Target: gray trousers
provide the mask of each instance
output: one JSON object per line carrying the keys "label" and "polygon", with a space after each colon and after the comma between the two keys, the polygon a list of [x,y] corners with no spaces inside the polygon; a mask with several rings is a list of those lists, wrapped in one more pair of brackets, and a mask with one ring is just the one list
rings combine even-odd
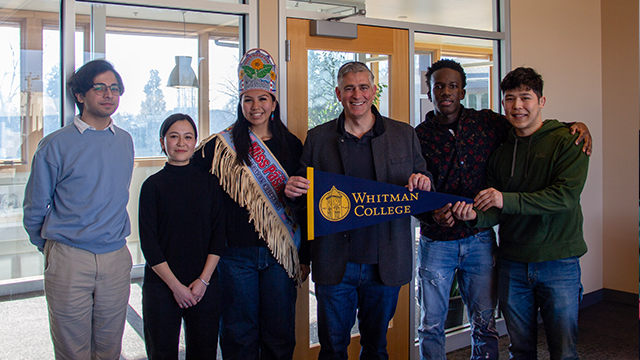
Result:
{"label": "gray trousers", "polygon": [[56,359],[95,359],[114,360],[119,359],[130,291],[130,273],[132,265],[131,256],[127,246],[113,252],[102,254],[97,254],[49,240],[45,244],[44,254],[45,260],[44,283],[49,315],[50,329]]}

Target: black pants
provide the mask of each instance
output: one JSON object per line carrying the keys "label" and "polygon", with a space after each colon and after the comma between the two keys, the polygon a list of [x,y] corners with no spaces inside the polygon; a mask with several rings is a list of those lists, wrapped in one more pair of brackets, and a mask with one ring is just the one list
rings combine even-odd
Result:
{"label": "black pants", "polygon": [[217,271],[212,278],[203,298],[197,305],[184,309],[180,308],[174,298],[172,292],[165,283],[144,283],[142,289],[143,319],[146,350],[149,360],[177,360],[179,351],[179,337],[182,320],[184,319],[185,326],[186,360],[211,359],[216,359],[220,313],[220,295]]}

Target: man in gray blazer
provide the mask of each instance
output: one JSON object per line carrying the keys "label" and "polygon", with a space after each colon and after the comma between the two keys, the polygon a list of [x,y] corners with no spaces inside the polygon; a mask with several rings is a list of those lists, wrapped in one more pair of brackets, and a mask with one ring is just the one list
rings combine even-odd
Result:
{"label": "man in gray blazer", "polygon": [[[388,324],[395,312],[400,287],[412,280],[413,239],[410,224],[410,216],[361,228],[318,237],[311,244],[312,273],[318,304],[318,330],[321,347],[319,359],[347,359],[347,348],[350,342],[350,332],[357,314],[361,340],[361,358],[388,358],[386,337]],[[433,180],[427,169],[416,134],[411,126],[382,116],[373,104],[376,92],[373,75],[364,63],[351,62],[342,66],[339,72],[336,94],[344,109],[338,118],[316,127],[308,132],[301,160],[303,168],[313,167],[317,170],[405,186],[410,190],[431,190]],[[310,182],[301,176],[291,176],[285,189],[285,195],[291,199],[306,194]]]}

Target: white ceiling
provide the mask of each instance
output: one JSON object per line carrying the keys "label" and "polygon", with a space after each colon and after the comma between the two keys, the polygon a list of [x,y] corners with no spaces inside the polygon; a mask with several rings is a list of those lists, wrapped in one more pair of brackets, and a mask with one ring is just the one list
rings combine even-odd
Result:
{"label": "white ceiling", "polygon": [[367,17],[377,18],[391,20],[399,20],[427,24],[451,26],[481,30],[493,31],[493,11],[492,0],[365,0]]}
{"label": "white ceiling", "polygon": [[365,8],[367,18],[401,21],[466,28],[471,29],[493,31],[493,8],[494,0],[321,0],[317,1],[311,0],[287,0],[287,8],[323,12],[342,15],[352,13],[354,8]]}

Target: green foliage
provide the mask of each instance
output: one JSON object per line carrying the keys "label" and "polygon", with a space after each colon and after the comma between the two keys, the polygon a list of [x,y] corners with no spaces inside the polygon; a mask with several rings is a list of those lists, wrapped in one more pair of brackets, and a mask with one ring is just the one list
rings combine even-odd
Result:
{"label": "green foliage", "polygon": [[140,115],[159,115],[164,116],[166,112],[166,103],[164,99],[164,95],[160,87],[161,81],[158,70],[152,69],[150,72],[150,77],[147,83],[144,87],[145,99],[141,103],[141,108]]}
{"label": "green foliage", "polygon": [[376,84],[376,92],[375,97],[373,103],[376,107],[379,107],[380,99],[382,94],[388,87],[388,85],[380,83]]}
{"label": "green foliage", "polygon": [[[349,61],[353,61],[353,54],[339,52],[321,51],[309,51],[308,56],[308,123],[309,129],[338,117],[343,109],[342,105],[336,97],[335,90],[338,85],[337,80],[338,71],[343,64]],[[388,88],[387,84],[378,83],[376,92],[373,103],[378,107],[380,102],[381,96]]]}
{"label": "green foliage", "polygon": [[325,51],[310,51],[308,55],[308,121],[309,129],[336,118],[342,111],[342,106],[335,94],[335,89],[337,86],[337,76],[339,68],[345,63],[352,60],[349,54],[345,53]]}
{"label": "green foliage", "polygon": [[336,101],[326,102],[324,107],[317,106],[313,108],[309,108],[309,129],[326,122],[337,118],[343,109],[341,103]]}
{"label": "green foliage", "polygon": [[51,71],[45,75],[47,81],[46,88],[46,92],[48,96],[54,100],[54,104],[56,107],[56,109],[59,109],[60,89],[60,69],[59,64],[55,64],[51,69]]}
{"label": "green foliage", "polygon": [[162,82],[158,70],[152,69],[147,83],[144,87],[145,98],[141,103],[140,113],[136,115],[129,114],[125,112],[116,114],[113,119],[132,135],[137,156],[157,156],[161,155],[157,135],[162,122],[167,115],[166,104],[161,86]]}

